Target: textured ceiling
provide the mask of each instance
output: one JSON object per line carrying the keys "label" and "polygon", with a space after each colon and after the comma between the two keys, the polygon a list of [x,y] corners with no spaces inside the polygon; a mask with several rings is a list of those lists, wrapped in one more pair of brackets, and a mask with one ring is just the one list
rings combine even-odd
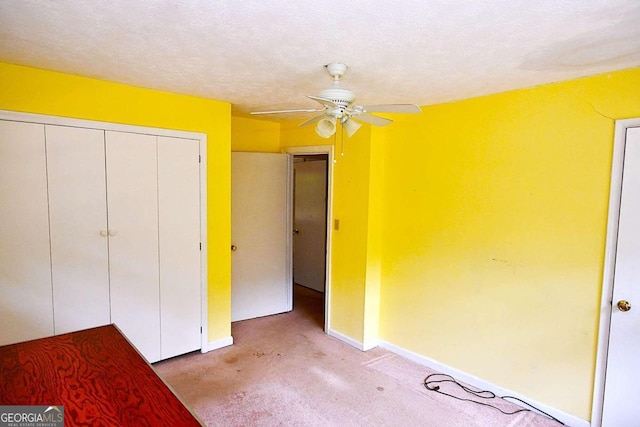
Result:
{"label": "textured ceiling", "polygon": [[393,2],[378,0],[210,0],[0,0],[0,61],[231,102],[234,114],[243,115],[250,111],[295,108],[314,108],[318,105],[304,96],[317,93],[331,83],[322,65],[332,62],[344,62],[350,67],[342,83],[357,95],[359,104],[414,103],[423,106],[632,67],[640,66],[640,2],[636,0],[470,0],[466,1],[400,0]]}

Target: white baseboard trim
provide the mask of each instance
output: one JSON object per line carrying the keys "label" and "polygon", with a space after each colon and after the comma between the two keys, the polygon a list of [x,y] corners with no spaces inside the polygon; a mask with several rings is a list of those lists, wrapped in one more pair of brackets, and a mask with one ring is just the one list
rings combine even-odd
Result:
{"label": "white baseboard trim", "polygon": [[328,329],[327,334],[354,347],[362,351],[367,351],[378,346],[377,342],[373,342],[363,343],[355,340],[337,331],[332,329]]}
{"label": "white baseboard trim", "polygon": [[362,345],[363,345],[363,351],[367,351],[377,347],[379,346],[379,344],[377,340],[373,341],[368,341],[370,342],[365,341]]}
{"label": "white baseboard trim", "polygon": [[216,340],[217,341],[208,342],[208,343],[205,349],[204,346],[201,350],[202,353],[204,353],[222,348],[228,346],[233,345],[233,336],[229,336],[224,338]]}
{"label": "white baseboard trim", "polygon": [[[564,423],[565,425],[573,427],[590,427],[590,422],[541,403],[535,401],[527,397],[515,392],[498,386],[427,357],[395,345],[380,339],[379,346],[399,355],[405,358],[441,373],[449,375],[462,382],[481,390],[488,390],[494,393],[498,396],[512,396],[522,400],[549,414]],[[523,405],[519,405],[529,409],[533,409]],[[515,400],[511,402],[518,404]]]}

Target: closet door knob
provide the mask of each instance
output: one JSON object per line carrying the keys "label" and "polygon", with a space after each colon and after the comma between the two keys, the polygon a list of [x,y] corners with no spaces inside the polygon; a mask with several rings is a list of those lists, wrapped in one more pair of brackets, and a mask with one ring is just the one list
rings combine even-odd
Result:
{"label": "closet door knob", "polygon": [[108,236],[108,232],[105,230],[100,230],[100,232],[99,232],[102,237],[106,237]]}
{"label": "closet door knob", "polygon": [[117,234],[117,230],[113,229],[109,229],[108,231],[108,235],[111,236],[115,236]]}

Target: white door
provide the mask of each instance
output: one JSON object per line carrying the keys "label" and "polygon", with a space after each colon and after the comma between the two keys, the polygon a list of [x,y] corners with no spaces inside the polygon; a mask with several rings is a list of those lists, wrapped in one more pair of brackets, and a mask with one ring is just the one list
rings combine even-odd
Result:
{"label": "white door", "polygon": [[235,249],[232,253],[232,321],[236,321],[285,312],[292,310],[291,262],[290,264],[291,221],[289,195],[290,183],[290,157],[286,154],[233,152],[232,158],[232,244]]}
{"label": "white door", "polygon": [[326,218],[327,210],[326,206],[327,186],[327,165],[326,156],[305,156],[306,161],[294,162],[294,206],[293,265],[294,283],[322,292],[325,290],[325,260],[327,223]]}
{"label": "white door", "polygon": [[44,125],[6,121],[0,121],[0,345],[13,343],[53,335],[53,315],[49,237]]}
{"label": "white door", "polygon": [[46,125],[46,135],[52,272],[55,333],[59,334],[102,325],[110,323],[106,190],[105,171],[104,131],[100,130]]}
{"label": "white door", "polygon": [[106,152],[108,219],[111,301],[111,319],[150,363],[161,359],[158,229],[157,145],[155,136],[122,132],[106,131]]}
{"label": "white door", "polygon": [[[637,425],[640,419],[640,366],[638,362],[640,355],[640,128],[628,128],[624,156],[622,190],[619,215],[617,247],[615,265],[615,274],[609,336],[609,346],[606,370],[602,426]],[[630,309],[626,311],[625,301],[629,303]]]}
{"label": "white door", "polygon": [[165,359],[201,348],[201,332],[200,227],[199,142],[194,140],[164,137],[158,137],[158,192],[159,236],[161,337],[161,357]]}

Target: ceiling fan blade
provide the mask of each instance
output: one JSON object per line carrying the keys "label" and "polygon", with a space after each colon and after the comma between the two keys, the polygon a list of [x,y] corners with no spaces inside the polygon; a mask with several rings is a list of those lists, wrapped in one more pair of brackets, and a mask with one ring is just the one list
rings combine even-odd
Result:
{"label": "ceiling fan blade", "polygon": [[375,126],[385,126],[394,122],[389,119],[384,118],[369,114],[365,113],[361,113],[353,117],[354,119],[371,124]]}
{"label": "ceiling fan blade", "polygon": [[329,108],[335,108],[339,107],[339,105],[329,99],[311,95],[307,95],[307,97],[316,101]]}
{"label": "ceiling fan blade", "polygon": [[[298,126],[305,126],[310,125],[316,123],[326,116],[325,114],[322,114],[315,116],[310,119],[306,120],[306,121],[299,124]],[[322,111],[324,110],[319,110]]]}
{"label": "ceiling fan blade", "polygon": [[401,113],[420,113],[421,111],[420,107],[416,105],[412,104],[384,104],[382,105],[373,105],[363,106],[364,112],[378,112]]}
{"label": "ceiling fan blade", "polygon": [[251,112],[249,113],[253,115],[272,114],[289,113],[314,112],[318,112],[326,110],[324,109],[293,109],[289,110],[281,110],[267,111]]}

